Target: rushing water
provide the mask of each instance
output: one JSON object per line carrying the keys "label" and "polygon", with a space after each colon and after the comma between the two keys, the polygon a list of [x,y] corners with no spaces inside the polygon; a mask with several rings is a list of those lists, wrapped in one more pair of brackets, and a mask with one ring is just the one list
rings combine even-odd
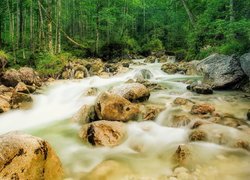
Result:
{"label": "rushing water", "polygon": [[[126,179],[130,180],[138,179],[142,180],[147,179],[167,179],[175,173],[175,177],[179,179],[241,179],[245,180],[250,178],[250,155],[247,151],[228,147],[211,143],[200,142],[192,143],[188,142],[188,136],[190,129],[184,126],[176,128],[168,127],[171,123],[171,119],[172,115],[188,112],[190,109],[181,109],[172,105],[173,100],[177,97],[187,98],[196,102],[207,102],[213,104],[219,113],[228,113],[240,119],[246,119],[246,112],[250,105],[250,101],[249,97],[242,93],[230,91],[225,92],[217,92],[213,95],[198,95],[187,91],[185,81],[190,80],[199,79],[199,77],[180,75],[168,75],[160,70],[161,63],[150,64],[137,66],[131,66],[131,70],[126,73],[108,78],[90,77],[82,80],[58,81],[45,88],[42,94],[33,96],[34,100],[33,108],[26,110],[19,110],[11,111],[0,116],[0,133],[16,130],[21,130],[43,138],[49,141],[49,142],[57,152],[63,164],[65,171],[66,179]],[[151,71],[154,77],[149,80],[152,82],[159,83],[168,89],[151,92],[149,102],[166,105],[166,109],[159,115],[155,121],[141,122],[129,122],[127,128],[127,137],[124,143],[114,148],[94,148],[86,144],[82,143],[77,134],[80,127],[69,120],[78,110],[83,104],[94,104],[96,96],[88,96],[84,95],[89,88],[97,88],[99,92],[107,90],[111,87],[125,82],[134,78],[137,72],[142,69],[147,69]],[[189,147],[192,157],[186,166],[189,170],[192,176],[188,177],[173,171],[176,164],[173,163],[172,158],[178,146],[183,144]],[[223,125],[214,127],[230,136],[237,136],[238,130]],[[249,134],[246,138],[250,138]]]}

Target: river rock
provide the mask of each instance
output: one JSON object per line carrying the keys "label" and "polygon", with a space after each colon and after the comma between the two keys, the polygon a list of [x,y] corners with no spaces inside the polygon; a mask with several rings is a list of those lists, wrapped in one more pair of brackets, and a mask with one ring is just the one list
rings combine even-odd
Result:
{"label": "river rock", "polygon": [[10,110],[10,105],[8,101],[0,97],[0,113],[2,113],[6,112]]}
{"label": "river rock", "polygon": [[97,100],[95,107],[95,109],[99,119],[114,121],[123,121],[136,120],[138,116],[139,112],[139,107],[136,105],[131,103],[131,102],[124,98],[118,95],[109,93],[107,92],[103,92],[105,93],[100,94]]}
{"label": "river rock", "polygon": [[39,138],[18,132],[12,132],[0,136],[0,179],[27,179],[31,180],[40,179],[48,179],[59,180],[63,178],[63,172],[61,163],[59,159],[49,144],[45,141]]}
{"label": "river rock", "polygon": [[84,125],[81,129],[79,133],[80,137],[85,141],[95,146],[102,146],[113,147],[119,145],[125,137],[126,132],[126,128],[124,123],[113,121],[109,121],[101,120],[103,121],[98,121],[88,124]]}
{"label": "river rock", "polygon": [[186,105],[189,101],[190,100],[183,98],[179,97],[177,98],[172,102],[176,105]]}
{"label": "river rock", "polygon": [[145,101],[149,99],[150,93],[148,89],[142,84],[138,83],[126,83],[115,87],[110,90],[110,93],[119,95],[132,102],[141,102]]}
{"label": "river rock", "polygon": [[89,69],[90,75],[99,75],[102,71],[103,73],[104,67],[103,69],[104,65],[104,64],[101,59],[93,59],[95,60],[90,60],[92,61],[90,65],[89,63],[90,67]]}
{"label": "river rock", "polygon": [[192,84],[187,86],[187,89],[191,91],[195,92],[199,94],[213,94],[213,91],[210,85],[206,84],[199,84],[195,82],[193,83]]}
{"label": "river rock", "polygon": [[214,54],[210,56],[201,61],[197,66],[197,69],[204,74],[204,77],[203,82],[212,86],[213,89],[225,89],[234,85],[240,81],[244,76],[244,73],[240,66],[240,63],[238,59],[233,56],[229,56],[218,54]]}
{"label": "river rock", "polygon": [[21,108],[25,106],[33,101],[32,97],[28,94],[18,92],[14,92],[11,99],[11,104],[13,108]]}
{"label": "river rock", "polygon": [[147,63],[154,63],[159,59],[155,56],[148,56],[145,60],[144,62]]}
{"label": "river rock", "polygon": [[136,73],[134,79],[135,77],[136,81],[141,81],[153,78],[153,75],[150,70],[146,69],[142,69]]}
{"label": "river rock", "polygon": [[174,156],[173,154],[173,159],[174,163],[177,163],[179,165],[184,165],[188,164],[188,162],[192,159],[192,155],[190,149],[187,145],[183,144],[182,144],[178,146],[177,151],[176,149]]}
{"label": "river rock", "polygon": [[163,105],[149,104],[147,104],[143,106],[140,108],[140,112],[141,111],[143,116],[143,120],[155,120],[160,113],[164,110],[165,110],[166,107]]}
{"label": "river rock", "polygon": [[165,63],[167,64],[163,64],[161,68],[161,70],[167,73],[168,74],[174,74],[178,72],[178,65],[174,63]]}
{"label": "river rock", "polygon": [[95,107],[90,105],[83,105],[76,114],[72,117],[72,121],[80,124],[86,124],[96,120],[97,119],[95,111]]}
{"label": "river rock", "polygon": [[21,81],[25,83],[26,85],[30,85],[33,86],[31,85],[41,86],[42,84],[41,80],[37,72],[32,69],[32,68],[27,67],[23,67],[18,70]]}
{"label": "river rock", "polygon": [[250,78],[250,53],[247,53],[245,54],[240,57],[240,61],[241,67],[246,75]]}
{"label": "river rock", "polygon": [[191,114],[202,114],[200,115],[205,114],[210,114],[214,112],[215,110],[215,108],[210,104],[201,104],[197,105],[193,105],[191,110]]}
{"label": "river rock", "polygon": [[10,69],[5,72],[4,73],[2,77],[1,81],[5,86],[9,86],[14,87],[20,82],[21,82],[21,80],[20,75],[18,71],[14,69]]}

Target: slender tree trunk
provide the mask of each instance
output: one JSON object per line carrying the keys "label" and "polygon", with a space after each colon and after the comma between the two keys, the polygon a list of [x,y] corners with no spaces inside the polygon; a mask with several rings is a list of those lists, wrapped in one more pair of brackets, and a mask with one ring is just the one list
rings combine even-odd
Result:
{"label": "slender tree trunk", "polygon": [[233,22],[235,18],[234,17],[234,0],[230,0],[230,21]]}
{"label": "slender tree trunk", "polygon": [[61,53],[61,34],[60,30],[61,26],[61,0],[57,0],[57,38],[56,36],[57,41],[56,45],[57,53]]}
{"label": "slender tree trunk", "polygon": [[10,33],[10,37],[12,46],[12,49],[14,57],[14,64],[16,64],[16,54],[14,40],[14,17],[12,12],[11,14],[11,10],[12,4],[11,6],[9,0],[7,0],[7,7],[9,15],[10,22],[9,26],[10,30],[9,29]]}
{"label": "slender tree trunk", "polygon": [[39,23],[40,28],[39,32],[40,36],[39,34],[40,38],[40,46],[44,51],[46,48],[45,44],[44,41],[45,43],[45,39],[44,28],[43,30],[44,26],[44,23],[42,9],[42,5],[40,1],[41,0],[38,0],[39,11],[40,21],[40,25]]}
{"label": "slender tree trunk", "polygon": [[34,37],[33,22],[33,0],[31,0],[30,11],[30,48],[33,55],[34,53]]}
{"label": "slender tree trunk", "polygon": [[54,53],[53,46],[53,33],[52,18],[52,7],[51,9],[52,4],[52,0],[48,0],[47,3],[47,20],[48,36],[48,49],[50,54],[53,54]]}
{"label": "slender tree trunk", "polygon": [[100,22],[99,17],[99,9],[100,7],[99,0],[98,0],[96,6],[96,55],[100,54],[99,53],[99,41],[100,37],[98,36],[100,36],[99,31],[99,22],[100,24],[99,20]]}
{"label": "slender tree trunk", "polygon": [[188,7],[186,3],[186,0],[181,0],[185,9],[190,21],[191,25],[194,27],[195,25],[195,21],[194,17],[192,13]]}

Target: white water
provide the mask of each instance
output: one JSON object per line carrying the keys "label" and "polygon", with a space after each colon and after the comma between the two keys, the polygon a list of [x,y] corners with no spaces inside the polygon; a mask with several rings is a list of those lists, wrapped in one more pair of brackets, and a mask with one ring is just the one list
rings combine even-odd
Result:
{"label": "white water", "polygon": [[[21,130],[42,137],[49,141],[55,149],[63,163],[67,177],[74,179],[98,179],[95,174],[88,177],[89,173],[99,164],[108,159],[115,160],[123,165],[114,173],[118,173],[118,178],[111,172],[107,175],[107,179],[134,179],[134,176],[122,178],[123,169],[128,165],[133,170],[127,174],[146,178],[158,179],[160,175],[167,176],[171,175],[174,166],[171,162],[171,158],[179,145],[184,144],[190,146],[197,159],[192,160],[195,169],[194,172],[199,170],[203,172],[198,175],[201,179],[209,179],[212,175],[216,176],[219,172],[205,167],[212,166],[223,172],[220,179],[228,179],[227,172],[233,172],[236,174],[233,178],[245,179],[247,170],[245,170],[250,168],[250,156],[245,152],[240,151],[224,146],[218,145],[211,143],[192,143],[188,142],[188,135],[191,130],[187,127],[180,127],[178,128],[166,127],[165,124],[169,124],[171,114],[179,111],[178,107],[172,107],[172,101],[177,97],[182,97],[194,100],[200,102],[209,102],[215,105],[219,112],[230,113],[239,118],[244,118],[248,106],[250,101],[246,101],[238,100],[239,93],[229,92],[218,93],[209,96],[197,95],[186,90],[186,85],[183,80],[198,78],[196,77],[181,75],[168,75],[160,70],[161,64],[157,63],[138,66],[132,66],[131,70],[124,74],[108,78],[101,78],[96,76],[81,80],[59,81],[52,84],[45,88],[43,94],[33,96],[34,104],[30,110],[16,110],[0,115],[0,134],[10,131],[17,130]],[[84,93],[90,88],[98,88],[99,92],[107,90],[111,87],[125,82],[133,78],[140,69],[147,69],[151,71],[153,75],[151,82],[159,83],[168,88],[152,93],[148,102],[165,105],[167,109],[160,114],[155,122],[132,122],[127,125],[127,132],[128,136],[124,143],[114,148],[94,148],[82,143],[78,138],[77,133],[80,128],[67,120],[73,116],[83,104],[94,104],[96,96],[84,96]],[[225,133],[231,133],[232,128],[222,128]],[[228,161],[236,165],[235,168],[227,165]],[[180,109],[186,113],[189,109]],[[242,178],[238,175],[243,174]],[[140,63],[144,63],[141,59]],[[233,103],[231,98],[234,98]]]}

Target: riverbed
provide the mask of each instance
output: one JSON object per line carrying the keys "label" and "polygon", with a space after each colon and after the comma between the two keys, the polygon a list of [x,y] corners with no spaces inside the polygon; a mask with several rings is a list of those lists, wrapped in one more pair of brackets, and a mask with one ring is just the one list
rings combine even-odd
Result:
{"label": "riverbed", "polygon": [[[103,179],[114,180],[118,179],[131,180],[138,179],[142,180],[147,179],[169,179],[173,178],[182,179],[238,179],[246,180],[250,178],[250,154],[247,150],[230,146],[226,143],[208,142],[189,142],[189,135],[191,131],[190,126],[183,124],[173,126],[174,122],[172,117],[175,115],[188,115],[190,107],[174,106],[173,101],[178,97],[184,98],[197,103],[211,103],[215,108],[217,113],[224,114],[228,114],[233,117],[244,121],[246,127],[249,125],[246,119],[246,113],[250,106],[250,95],[236,91],[216,91],[211,95],[199,95],[186,90],[189,81],[200,80],[200,76],[190,76],[179,74],[169,75],[160,70],[162,64],[158,63],[151,64],[131,65],[128,72],[107,78],[101,78],[97,76],[91,77],[81,80],[56,81],[43,88],[42,94],[33,95],[34,102],[32,108],[28,110],[13,110],[0,116],[0,134],[16,130],[20,130],[45,139],[50,143],[57,153],[62,162],[65,172],[65,179]],[[127,125],[127,137],[121,145],[112,148],[104,147],[93,147],[88,144],[84,144],[78,136],[79,126],[70,121],[71,117],[85,104],[94,105],[97,95],[93,96],[85,95],[89,88],[97,88],[99,93],[107,90],[114,86],[124,83],[134,78],[137,72],[142,69],[148,69],[154,75],[148,81],[159,84],[165,89],[156,90],[152,91],[148,103],[164,105],[167,108],[153,121],[129,122]],[[188,149],[188,161],[182,165],[186,169],[175,169],[181,165],[176,163],[173,159],[177,149],[181,146]],[[233,136],[237,139],[239,129],[223,125],[218,125],[210,130],[212,134],[216,130]],[[144,62],[141,60],[135,60],[139,64]],[[250,139],[250,134],[246,134],[246,138]],[[194,121],[193,116],[190,116],[191,121]]]}

